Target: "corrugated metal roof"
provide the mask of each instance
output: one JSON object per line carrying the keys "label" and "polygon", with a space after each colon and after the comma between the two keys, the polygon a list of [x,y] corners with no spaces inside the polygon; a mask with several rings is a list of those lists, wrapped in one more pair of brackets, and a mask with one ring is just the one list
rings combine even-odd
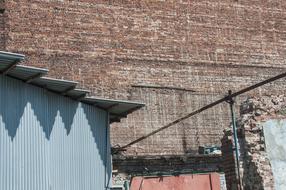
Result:
{"label": "corrugated metal roof", "polygon": [[17,66],[10,70],[7,74],[8,75],[11,77],[21,80],[26,81],[24,82],[29,82],[36,78],[40,77],[48,73],[48,71],[47,69],[43,69],[32,67],[17,65]]}
{"label": "corrugated metal roof", "polygon": [[118,119],[122,118],[127,117],[127,115],[138,109],[139,109],[144,106],[144,104],[136,102],[125,101],[121,101],[115,100],[105,99],[93,97],[86,97],[82,99],[82,102],[89,104],[91,104],[103,109],[109,110],[110,116],[110,120],[113,122],[118,121]]}
{"label": "corrugated metal roof", "polygon": [[0,74],[6,75],[6,76],[14,78],[39,87],[44,88],[55,93],[80,101],[84,103],[89,104],[108,111],[110,114],[110,122],[115,122],[120,121],[121,118],[127,117],[127,115],[138,109],[143,108],[144,104],[136,102],[127,101],[115,100],[93,97],[85,97],[90,91],[79,89],[75,89],[78,83],[73,81],[63,80],[45,77],[42,77],[49,72],[47,69],[18,65],[17,64],[22,61],[26,57],[24,55],[6,52],[0,51]]}
{"label": "corrugated metal roof", "polygon": [[86,95],[90,93],[90,91],[82,89],[74,89],[69,91],[65,94],[68,96],[74,99],[78,100],[85,97]]}
{"label": "corrugated metal roof", "polygon": [[64,93],[66,93],[71,90],[75,89],[75,88],[78,83],[73,81],[63,80],[56,79],[45,77],[38,77],[40,78],[35,78],[32,82],[31,80],[31,84],[41,87],[49,89],[51,91],[65,95]]}
{"label": "corrugated metal roof", "polygon": [[25,56],[24,55],[11,53],[0,51],[0,73],[3,74],[4,74],[14,67],[14,66],[24,59]]}

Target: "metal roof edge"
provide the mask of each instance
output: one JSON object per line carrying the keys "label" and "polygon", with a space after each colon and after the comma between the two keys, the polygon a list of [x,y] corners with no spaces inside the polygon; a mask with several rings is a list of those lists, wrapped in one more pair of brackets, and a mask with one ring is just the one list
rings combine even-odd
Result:
{"label": "metal roof edge", "polygon": [[9,59],[15,59],[24,60],[25,59],[25,55],[21,54],[13,53],[4,51],[0,51],[1,56],[5,57]]}
{"label": "metal roof edge", "polygon": [[85,89],[75,88],[74,91],[83,92],[88,93],[92,92],[90,91]]}
{"label": "metal roof edge", "polygon": [[44,68],[40,68],[31,66],[21,65],[17,65],[16,69],[17,68],[24,69],[29,69],[42,72],[43,73],[48,73],[49,71],[49,69]]}
{"label": "metal roof edge", "polygon": [[38,79],[48,80],[46,81],[60,82],[69,83],[74,84],[78,84],[78,82],[69,80],[62,79],[58,79],[49,77],[41,77]]}
{"label": "metal roof edge", "polygon": [[[85,103],[90,102],[88,103],[100,109],[102,109],[108,111],[110,115],[110,123],[117,122],[121,122],[119,121],[123,118],[126,118],[127,116],[128,115],[140,109],[146,105],[143,103],[131,101],[121,100],[117,100],[111,99],[101,98],[90,96],[91,97],[86,97],[81,100],[81,102]],[[107,107],[102,107],[101,104],[109,104],[109,106]],[[123,111],[119,112],[117,110],[118,108],[122,110]],[[130,108],[126,109],[126,107],[127,106]]]}
{"label": "metal roof edge", "polygon": [[[46,89],[58,95],[67,97],[76,101],[79,102],[97,107],[109,112],[110,116],[110,123],[120,121],[121,118],[126,118],[128,114],[129,114],[145,106],[145,104],[133,101],[121,100],[101,98],[92,96],[87,97],[86,95],[91,92],[89,90],[79,89],[76,88],[78,82],[68,80],[51,78],[49,77],[42,77],[50,70],[36,67],[17,65],[20,61],[24,60],[25,56],[21,54],[12,53],[8,52],[0,51],[0,57],[4,60],[9,60],[10,65],[8,64],[7,68],[4,69],[4,74],[15,79],[23,81],[37,87],[41,88]],[[39,71],[35,75],[29,76],[28,80],[11,76],[12,72],[13,71],[17,73],[17,67],[19,69],[35,71],[35,72]],[[68,87],[62,91],[55,90],[54,88],[58,88],[58,86],[52,86],[57,84],[62,85]],[[77,97],[71,93],[83,93]]]}
{"label": "metal roof edge", "polygon": [[112,99],[102,98],[91,96],[87,97],[84,98],[88,100],[102,101],[106,101],[115,103],[119,103],[130,104],[136,105],[144,107],[145,105],[144,103],[136,102],[136,101],[120,100]]}

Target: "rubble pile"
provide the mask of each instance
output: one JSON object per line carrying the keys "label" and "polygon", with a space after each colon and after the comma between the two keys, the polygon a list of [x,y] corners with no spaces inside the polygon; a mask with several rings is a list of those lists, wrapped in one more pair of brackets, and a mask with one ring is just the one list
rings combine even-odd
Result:
{"label": "rubble pile", "polygon": [[242,178],[242,183],[245,189],[273,189],[274,185],[273,176],[270,163],[267,157],[267,154],[265,148],[265,144],[262,123],[267,120],[273,118],[286,118],[286,97],[282,95],[278,96],[267,96],[256,98],[253,97],[243,102],[240,108],[240,117],[237,123],[239,136],[240,152],[241,153],[240,158],[241,166],[240,171]]}

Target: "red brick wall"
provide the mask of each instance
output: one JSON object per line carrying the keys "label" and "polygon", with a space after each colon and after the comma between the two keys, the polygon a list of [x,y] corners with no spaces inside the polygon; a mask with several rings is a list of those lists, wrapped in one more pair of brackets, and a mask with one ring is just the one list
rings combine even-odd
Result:
{"label": "red brick wall", "polygon": [[132,176],[141,175],[153,175],[176,174],[200,172],[200,173],[213,172],[222,172],[221,155],[179,155],[181,156],[176,155],[154,156],[142,156],[126,157],[122,157],[117,155],[113,157],[113,169],[118,171],[120,173],[126,173]]}
{"label": "red brick wall", "polygon": [[5,19],[5,13],[4,15],[5,10],[4,1],[2,0],[0,0],[0,50],[4,50],[5,48],[5,21],[4,17]]}
{"label": "red brick wall", "polygon": [[221,141],[222,145],[221,149],[222,151],[222,162],[223,170],[225,174],[227,189],[229,189],[234,190],[239,189],[239,181],[237,177],[237,171],[236,164],[235,155],[232,136],[233,135],[229,130],[228,133],[225,134]]}
{"label": "red brick wall", "polygon": [[[50,76],[79,81],[81,86],[90,89],[95,96],[125,99],[141,101],[146,103],[146,107],[130,116],[121,124],[114,125],[112,129],[112,144],[124,144],[173,120],[225,94],[229,88],[234,90],[259,81],[270,76],[281,72],[285,67],[286,49],[286,15],[285,10],[286,4],[284,0],[267,1],[247,0],[236,0],[156,1],[130,1],[126,0],[118,1],[83,0],[77,1],[48,1],[40,0],[26,1],[10,0],[6,2],[8,21],[8,38],[6,44],[9,51],[24,53],[29,57],[25,64],[36,66],[46,67],[50,68]],[[219,144],[223,129],[229,121],[228,106],[219,106],[196,117],[187,120],[174,127],[144,141],[129,150],[130,154],[177,154],[196,151],[198,145],[209,144]],[[145,88],[135,88],[131,85],[150,85],[174,87],[195,90],[195,92],[180,90],[168,90]],[[271,93],[278,93],[285,88],[285,84],[281,84],[279,88],[275,88]],[[255,92],[264,93],[272,86],[268,86],[261,90]]]}

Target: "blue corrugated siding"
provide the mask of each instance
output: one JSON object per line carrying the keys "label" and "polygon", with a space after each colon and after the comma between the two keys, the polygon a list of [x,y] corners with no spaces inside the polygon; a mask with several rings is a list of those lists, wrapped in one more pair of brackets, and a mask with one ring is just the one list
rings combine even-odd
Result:
{"label": "blue corrugated siding", "polygon": [[105,183],[110,178],[111,162],[109,148],[109,133],[106,129],[107,124],[107,113],[94,107],[82,104],[64,97],[48,92],[44,90],[4,76],[0,76],[0,190],[102,190],[106,187]]}

